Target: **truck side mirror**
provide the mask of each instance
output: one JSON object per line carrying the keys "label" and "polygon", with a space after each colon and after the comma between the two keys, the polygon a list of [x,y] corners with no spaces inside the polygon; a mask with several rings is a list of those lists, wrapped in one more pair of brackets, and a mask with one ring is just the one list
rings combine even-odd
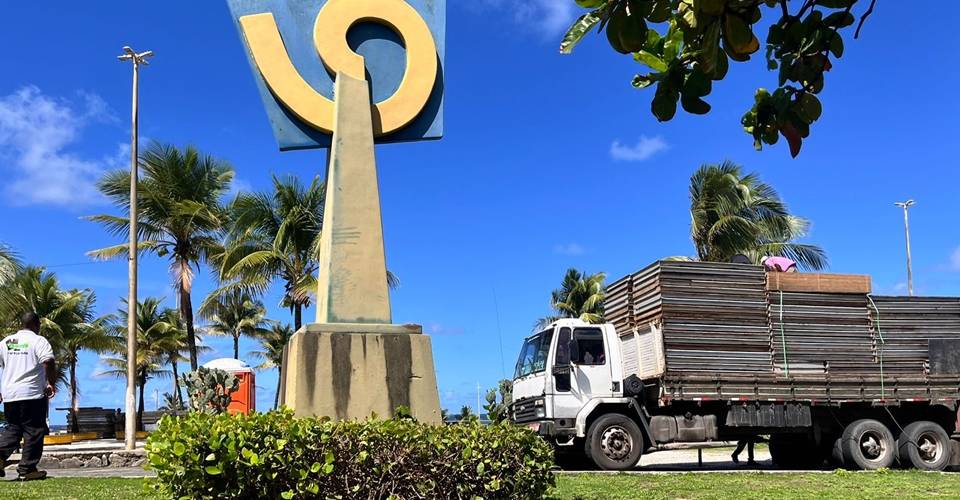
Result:
{"label": "truck side mirror", "polygon": [[570,359],[571,363],[576,364],[580,362],[581,360],[578,341],[574,338],[569,341],[568,348],[570,355]]}

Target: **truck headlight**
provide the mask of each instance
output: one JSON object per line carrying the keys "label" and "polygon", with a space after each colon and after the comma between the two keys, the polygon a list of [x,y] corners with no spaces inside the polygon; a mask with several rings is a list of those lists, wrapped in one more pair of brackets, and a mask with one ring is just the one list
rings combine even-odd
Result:
{"label": "truck headlight", "polygon": [[544,418],[545,416],[545,412],[544,408],[541,407],[536,409],[536,417],[539,418]]}

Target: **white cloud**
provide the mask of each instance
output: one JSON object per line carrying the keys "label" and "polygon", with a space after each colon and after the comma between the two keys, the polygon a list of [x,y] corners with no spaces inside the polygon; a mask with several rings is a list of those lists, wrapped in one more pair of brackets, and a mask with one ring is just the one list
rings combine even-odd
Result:
{"label": "white cloud", "polygon": [[958,247],[953,253],[950,259],[949,266],[952,271],[956,271],[960,272],[960,247]]}
{"label": "white cloud", "polygon": [[435,336],[459,336],[465,334],[465,329],[460,327],[450,327],[437,323],[432,323],[427,329],[428,334]]}
{"label": "white cloud", "polygon": [[571,256],[578,256],[582,255],[586,253],[586,249],[581,245],[577,243],[569,243],[565,244],[558,244],[553,247],[553,252],[560,255]]}
{"label": "white cloud", "polygon": [[105,169],[123,165],[124,156],[129,156],[129,148],[120,147],[112,154],[99,158],[84,158],[69,150],[78,142],[83,128],[93,122],[111,122],[116,120],[101,97],[88,93],[79,93],[78,102],[50,97],[34,86],[27,86],[9,95],[0,97],[0,166],[5,166],[10,170],[4,194],[8,203],[19,205],[42,204],[68,206],[88,205],[104,200],[94,184]]}
{"label": "white cloud", "polygon": [[670,147],[661,136],[649,137],[642,135],[636,144],[632,146],[622,144],[619,140],[615,140],[611,145],[610,150],[610,155],[614,160],[619,161],[637,162],[646,160],[661,152],[666,151]]}
{"label": "white cloud", "polygon": [[559,35],[572,24],[578,9],[575,3],[570,0],[523,0],[519,2],[511,0],[482,0],[481,5],[489,8],[507,12],[517,24],[534,27],[537,32],[544,38],[551,39]]}
{"label": "white cloud", "polygon": [[225,198],[228,201],[232,201],[239,193],[248,193],[253,192],[253,187],[251,183],[235,175],[230,186],[230,190],[226,193]]}

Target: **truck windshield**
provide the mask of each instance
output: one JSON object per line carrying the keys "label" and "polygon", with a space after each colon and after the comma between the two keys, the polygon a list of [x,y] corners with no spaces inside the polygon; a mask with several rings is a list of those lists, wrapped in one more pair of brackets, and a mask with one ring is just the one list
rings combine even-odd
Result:
{"label": "truck windshield", "polygon": [[523,377],[535,373],[545,371],[547,359],[553,335],[553,330],[547,330],[527,339],[522,348],[518,362],[516,367],[515,378]]}

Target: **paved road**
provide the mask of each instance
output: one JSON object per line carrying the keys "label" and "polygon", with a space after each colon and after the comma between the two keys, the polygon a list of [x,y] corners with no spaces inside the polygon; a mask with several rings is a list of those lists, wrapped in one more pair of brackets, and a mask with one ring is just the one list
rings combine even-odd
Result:
{"label": "paved road", "polygon": [[[141,468],[101,468],[99,469],[56,469],[48,471],[48,479],[54,479],[60,477],[69,477],[132,478],[154,477],[157,475],[151,471],[146,471]],[[16,470],[12,471],[8,470],[6,477],[0,480],[12,481],[16,479]]]}
{"label": "paved road", "polygon": [[[773,465],[766,447],[760,447],[755,454],[756,465],[746,465],[746,451],[740,455],[741,463],[735,464],[731,459],[732,448],[711,448],[702,450],[702,465],[698,462],[698,450],[667,450],[643,455],[639,467],[630,473],[640,474],[645,473],[692,473],[720,472],[729,473],[752,472],[768,472],[783,473],[812,471],[794,471],[779,469]],[[579,461],[570,463],[561,462],[564,469],[563,473],[575,474],[583,472],[598,473],[604,473],[591,468],[589,464]],[[825,473],[833,469],[823,469]]]}

